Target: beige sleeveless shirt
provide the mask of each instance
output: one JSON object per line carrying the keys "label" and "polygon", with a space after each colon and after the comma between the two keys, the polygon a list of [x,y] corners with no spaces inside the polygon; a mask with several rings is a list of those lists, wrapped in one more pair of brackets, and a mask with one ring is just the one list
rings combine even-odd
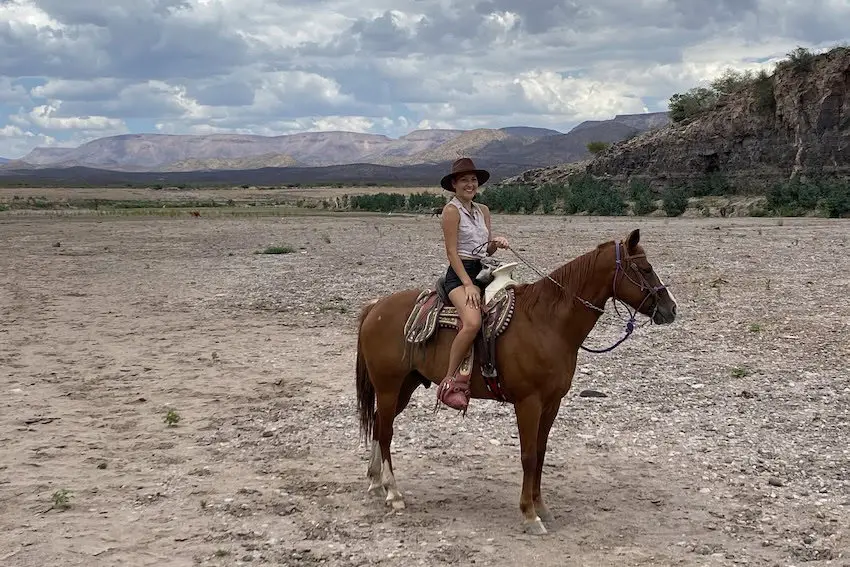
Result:
{"label": "beige sleeveless shirt", "polygon": [[457,247],[458,253],[462,258],[473,259],[478,259],[486,257],[487,242],[489,238],[489,232],[486,225],[484,215],[478,203],[472,202],[472,213],[465,208],[459,199],[455,196],[448,202],[459,210],[460,218]]}

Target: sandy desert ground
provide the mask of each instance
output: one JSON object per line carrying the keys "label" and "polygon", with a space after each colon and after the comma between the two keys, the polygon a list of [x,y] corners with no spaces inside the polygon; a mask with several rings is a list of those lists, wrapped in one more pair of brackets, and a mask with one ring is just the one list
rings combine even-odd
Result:
{"label": "sandy desert ground", "polygon": [[[71,217],[0,215],[0,493],[0,566],[285,565],[295,566],[436,565],[850,565],[850,379],[850,257],[848,221],[812,219],[620,219],[496,216],[493,224],[525,257],[547,271],[602,242],[639,226],[649,257],[679,299],[679,321],[668,327],[645,326],[611,354],[580,353],[577,377],[552,431],[543,486],[556,519],[544,538],[522,534],[518,504],[521,469],[512,408],[475,399],[465,420],[447,408],[433,414],[434,389],[419,389],[395,426],[394,465],[408,508],[395,513],[366,491],[367,448],[358,441],[353,377],[356,312],[370,298],[404,288],[430,285],[445,265],[437,218],[396,215],[238,218]],[[607,346],[621,335],[622,325],[608,313],[588,339],[589,347]],[[270,245],[292,246],[295,253],[275,255],[254,253]],[[601,390],[607,398],[580,398],[583,389]],[[538,276],[523,266],[516,273],[523,282]]]}

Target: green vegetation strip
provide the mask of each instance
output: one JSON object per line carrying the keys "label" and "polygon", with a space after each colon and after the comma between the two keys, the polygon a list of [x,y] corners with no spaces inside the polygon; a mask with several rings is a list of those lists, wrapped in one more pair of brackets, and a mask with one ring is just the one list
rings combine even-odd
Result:
{"label": "green vegetation strip", "polygon": [[[850,216],[850,182],[836,179],[795,180],[777,183],[768,188],[766,195],[754,195],[745,189],[735,188],[722,174],[713,174],[687,182],[681,182],[657,190],[644,181],[634,179],[626,185],[618,186],[611,180],[599,179],[587,174],[575,174],[562,183],[548,183],[540,185],[496,185],[482,189],[476,199],[497,213],[518,214],[541,214],[617,216],[631,214],[640,216],[661,214],[672,217],[681,215],[690,207],[704,210],[701,198],[743,196],[760,197],[745,213],[750,216],[802,216],[811,215],[836,218]],[[404,194],[383,192],[369,195],[344,195],[338,198],[321,200],[300,200],[289,204],[255,202],[239,204],[211,200],[185,201],[79,199],[51,201],[43,197],[14,198],[6,203],[0,203],[0,210],[38,210],[85,214],[133,216],[236,216],[307,215],[349,213],[439,213],[446,202],[448,195],[425,193]]]}

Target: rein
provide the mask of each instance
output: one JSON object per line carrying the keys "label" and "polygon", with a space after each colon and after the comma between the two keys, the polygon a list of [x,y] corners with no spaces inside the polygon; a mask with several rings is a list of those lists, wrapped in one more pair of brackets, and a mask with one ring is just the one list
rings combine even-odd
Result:
{"label": "rein", "polygon": [[[579,345],[582,350],[593,353],[605,353],[613,350],[631,336],[634,331],[638,326],[636,316],[640,309],[649,297],[657,298],[659,292],[666,289],[666,285],[656,286],[651,286],[632,260],[641,257],[645,257],[645,254],[626,256],[621,252],[621,245],[620,241],[615,241],[616,265],[613,281],[613,288],[612,301],[616,314],[623,319],[617,306],[618,301],[624,306],[629,315],[625,328],[624,335],[612,345],[603,349],[594,349]],[[642,291],[649,291],[637,309],[633,311],[626,303],[616,297],[617,280],[620,273]],[[563,292],[568,293],[564,286],[547,274],[543,273],[509,246],[508,249],[522,262],[542,277],[547,278],[560,288]],[[604,308],[600,308],[576,294],[570,294],[588,308],[602,314],[606,313]],[[623,267],[623,262],[629,262],[630,266],[640,277],[640,282],[635,281]],[[488,241],[485,246],[493,241]]]}

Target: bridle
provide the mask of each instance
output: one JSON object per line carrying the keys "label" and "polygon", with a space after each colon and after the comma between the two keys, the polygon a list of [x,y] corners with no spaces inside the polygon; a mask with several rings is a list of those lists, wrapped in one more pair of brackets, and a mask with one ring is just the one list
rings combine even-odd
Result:
{"label": "bridle", "polygon": [[[617,306],[618,302],[622,304],[630,316],[625,324],[624,335],[612,345],[603,349],[593,349],[580,345],[580,349],[593,353],[603,353],[610,352],[629,338],[638,326],[636,319],[637,314],[649,298],[655,299],[655,307],[648,320],[650,324],[656,312],[659,301],[659,293],[668,287],[666,285],[652,286],[634,262],[638,258],[646,258],[645,254],[628,255],[618,239],[615,243],[615,270],[613,278],[613,285],[612,302],[617,315],[623,318]],[[629,305],[617,297],[617,283],[624,277],[646,294],[636,310],[632,310]],[[541,272],[512,248],[507,247],[516,257],[541,276],[550,280],[564,292],[570,294],[562,285],[547,274]],[[573,298],[577,300],[588,308],[601,314],[605,313],[604,309],[597,306],[576,294],[572,294]],[[640,281],[636,281],[624,267],[625,263],[637,275]]]}

